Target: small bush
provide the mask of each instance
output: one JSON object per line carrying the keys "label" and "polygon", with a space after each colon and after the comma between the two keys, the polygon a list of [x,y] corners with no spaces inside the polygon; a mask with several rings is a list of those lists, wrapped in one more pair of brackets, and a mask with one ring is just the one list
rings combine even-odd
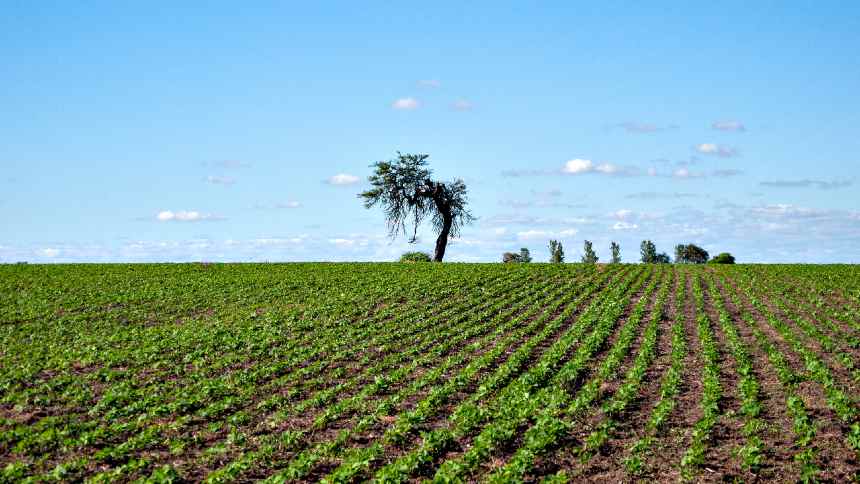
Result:
{"label": "small bush", "polygon": [[431,256],[425,252],[415,251],[405,253],[401,256],[399,261],[406,263],[427,262],[431,262]]}
{"label": "small bush", "polygon": [[520,254],[516,253],[508,252],[506,252],[502,254],[502,262],[505,263],[517,263],[521,262]]}
{"label": "small bush", "polygon": [[712,258],[708,263],[717,264],[735,264],[735,260],[734,256],[729,253],[724,252],[717,255]]}
{"label": "small bush", "polygon": [[532,260],[529,249],[527,248],[521,248],[519,253],[506,252],[502,254],[502,263],[530,263]]}

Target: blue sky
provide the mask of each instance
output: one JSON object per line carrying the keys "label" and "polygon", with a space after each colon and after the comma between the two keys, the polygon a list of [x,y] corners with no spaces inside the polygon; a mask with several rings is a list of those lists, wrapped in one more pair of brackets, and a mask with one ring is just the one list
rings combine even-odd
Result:
{"label": "blue sky", "polygon": [[[139,261],[392,260],[409,245],[402,239],[388,240],[381,213],[365,210],[358,199],[373,161],[392,158],[396,151],[428,153],[436,176],[466,180],[476,221],[447,251],[451,261],[499,261],[501,252],[529,246],[537,260],[546,260],[548,239],[563,240],[569,260],[578,259],[585,238],[607,259],[610,240],[620,241],[625,261],[636,260],[641,239],[651,239],[666,253],[678,242],[696,242],[712,252],[730,251],[745,262],[860,262],[860,95],[860,4],[850,2],[724,2],[711,6],[681,2],[545,2],[539,8],[525,4],[438,2],[409,5],[309,2],[206,2],[178,6],[173,2],[6,2],[0,19],[0,262]],[[427,227],[415,248],[431,251],[434,236]]]}

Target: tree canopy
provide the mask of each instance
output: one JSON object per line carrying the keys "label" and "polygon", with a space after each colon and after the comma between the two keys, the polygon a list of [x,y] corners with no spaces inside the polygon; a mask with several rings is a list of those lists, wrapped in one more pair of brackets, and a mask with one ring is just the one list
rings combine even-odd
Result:
{"label": "tree canopy", "polygon": [[556,240],[550,240],[549,243],[550,258],[549,263],[563,263],[565,258],[563,246],[561,242]]}
{"label": "tree canopy", "polygon": [[709,262],[715,264],[735,264],[735,260],[734,256],[729,253],[723,252],[713,257]]}
{"label": "tree canopy", "polygon": [[703,264],[708,261],[709,255],[707,251],[700,247],[694,244],[678,244],[675,248],[675,263],[684,263]]}
{"label": "tree canopy", "polygon": [[463,180],[458,179],[448,182],[442,182],[431,179],[432,171],[427,167],[429,155],[423,154],[403,154],[398,151],[396,160],[380,161],[373,164],[374,173],[367,179],[373,187],[359,195],[367,209],[380,205],[384,210],[389,231],[389,235],[393,238],[402,233],[407,236],[411,224],[410,244],[416,242],[418,228],[428,217],[438,234],[434,255],[434,261],[442,261],[447,245],[449,236],[458,237],[463,226],[473,222],[474,218],[467,207],[467,188]]}

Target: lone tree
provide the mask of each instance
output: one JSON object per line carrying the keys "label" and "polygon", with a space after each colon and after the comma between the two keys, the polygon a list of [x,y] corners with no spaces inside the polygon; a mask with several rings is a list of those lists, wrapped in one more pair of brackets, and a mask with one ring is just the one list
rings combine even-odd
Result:
{"label": "lone tree", "polygon": [[524,247],[520,249],[519,257],[519,261],[523,263],[528,263],[532,262],[532,260],[529,249]]}
{"label": "lone tree", "polygon": [[709,255],[707,251],[702,248],[697,246],[694,244],[678,244],[675,248],[675,263],[682,263],[703,264],[708,262]]}
{"label": "lone tree", "polygon": [[617,264],[621,262],[620,249],[620,245],[612,240],[610,247],[611,253],[611,258],[610,263]]}
{"label": "lone tree", "polygon": [[599,259],[593,249],[592,242],[585,239],[584,244],[584,253],[582,257],[582,263],[593,264],[597,263]]}
{"label": "lone tree", "polygon": [[549,242],[550,258],[549,263],[564,263],[564,253],[563,246],[561,242],[556,240],[550,240]]}
{"label": "lone tree", "polygon": [[652,241],[648,240],[643,240],[640,245],[641,261],[643,263],[658,263],[658,256],[655,245]]}
{"label": "lone tree", "polygon": [[397,152],[397,159],[377,162],[372,165],[374,172],[368,179],[373,188],[359,194],[368,209],[380,204],[385,212],[390,237],[394,238],[401,232],[406,236],[408,224],[412,224],[413,228],[409,242],[414,243],[417,239],[417,231],[419,226],[427,217],[431,218],[434,229],[438,232],[433,260],[440,263],[444,257],[449,237],[458,237],[462,227],[474,221],[474,217],[467,208],[467,187],[460,178],[449,182],[442,182],[431,179],[432,172],[427,166],[427,154],[404,154]]}

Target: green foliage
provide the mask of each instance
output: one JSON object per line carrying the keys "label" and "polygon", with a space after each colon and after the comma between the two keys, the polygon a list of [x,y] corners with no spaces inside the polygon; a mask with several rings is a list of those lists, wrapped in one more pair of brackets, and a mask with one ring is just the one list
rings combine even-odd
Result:
{"label": "green foliage", "polygon": [[529,249],[525,248],[521,248],[519,253],[505,252],[502,256],[502,263],[528,263],[532,262]]}
{"label": "green foliage", "polygon": [[735,264],[735,258],[729,253],[724,252],[717,255],[710,259],[709,263],[716,264]]}
{"label": "green foliage", "polygon": [[432,260],[429,254],[424,252],[416,251],[411,252],[406,252],[400,257],[399,262],[415,263],[416,262],[431,262]]}
{"label": "green foliage", "polygon": [[550,256],[549,263],[564,263],[564,251],[563,246],[561,242],[556,240],[549,240],[549,248]]}
{"label": "green foliage", "polygon": [[643,240],[640,245],[640,252],[641,256],[640,261],[643,263],[658,263],[658,257],[656,247],[652,241],[648,240]]}
{"label": "green foliage", "polygon": [[502,254],[502,262],[507,264],[512,263],[517,263],[521,262],[521,258],[519,253],[507,252]]}
{"label": "green foliage", "polygon": [[585,240],[584,243],[583,255],[581,259],[582,263],[589,264],[595,264],[598,262],[599,258],[593,250],[593,246],[591,241]]}
{"label": "green foliage", "polygon": [[519,260],[520,258],[519,262],[524,263],[528,263],[532,262],[532,260],[529,249],[524,247],[520,249]]}
{"label": "green foliage", "polygon": [[427,167],[428,154],[403,154],[399,152],[396,160],[375,162],[372,166],[375,172],[367,179],[373,188],[359,194],[359,198],[363,199],[365,207],[369,209],[379,205],[384,210],[390,236],[394,237],[402,232],[405,236],[409,224],[412,224],[412,233],[409,239],[410,243],[417,241],[417,229],[428,216],[439,235],[434,261],[442,261],[449,236],[458,237],[462,227],[473,222],[474,218],[468,208],[467,187],[463,181],[459,179],[449,182],[434,181],[431,177],[433,172]]}
{"label": "green foliage", "polygon": [[[0,482],[242,482],[246,481],[407,482],[430,479],[439,482],[574,482],[586,475],[579,470],[608,465],[639,479],[657,476],[658,467],[672,466],[688,480],[768,479],[787,467],[799,479],[851,482],[852,466],[829,466],[831,455],[853,462],[860,449],[860,410],[856,398],[858,307],[850,300],[858,273],[838,266],[707,266],[536,264],[502,267],[498,264],[270,264],[12,265],[0,265],[0,456]],[[713,446],[736,441],[728,463],[710,462]],[[658,455],[668,441],[688,445],[673,463]],[[560,458],[583,465],[569,475],[545,464]],[[694,406],[681,405],[680,396],[695,389]],[[787,435],[774,438],[773,423]],[[638,438],[626,449],[617,444]],[[777,452],[793,459],[771,459]]]}
{"label": "green foliage", "polygon": [[611,256],[610,263],[616,264],[621,262],[620,245],[614,241],[612,241],[610,247],[611,252]]}
{"label": "green foliage", "polygon": [[707,251],[694,244],[678,244],[675,248],[675,263],[684,264],[703,264],[707,262],[709,255]]}

